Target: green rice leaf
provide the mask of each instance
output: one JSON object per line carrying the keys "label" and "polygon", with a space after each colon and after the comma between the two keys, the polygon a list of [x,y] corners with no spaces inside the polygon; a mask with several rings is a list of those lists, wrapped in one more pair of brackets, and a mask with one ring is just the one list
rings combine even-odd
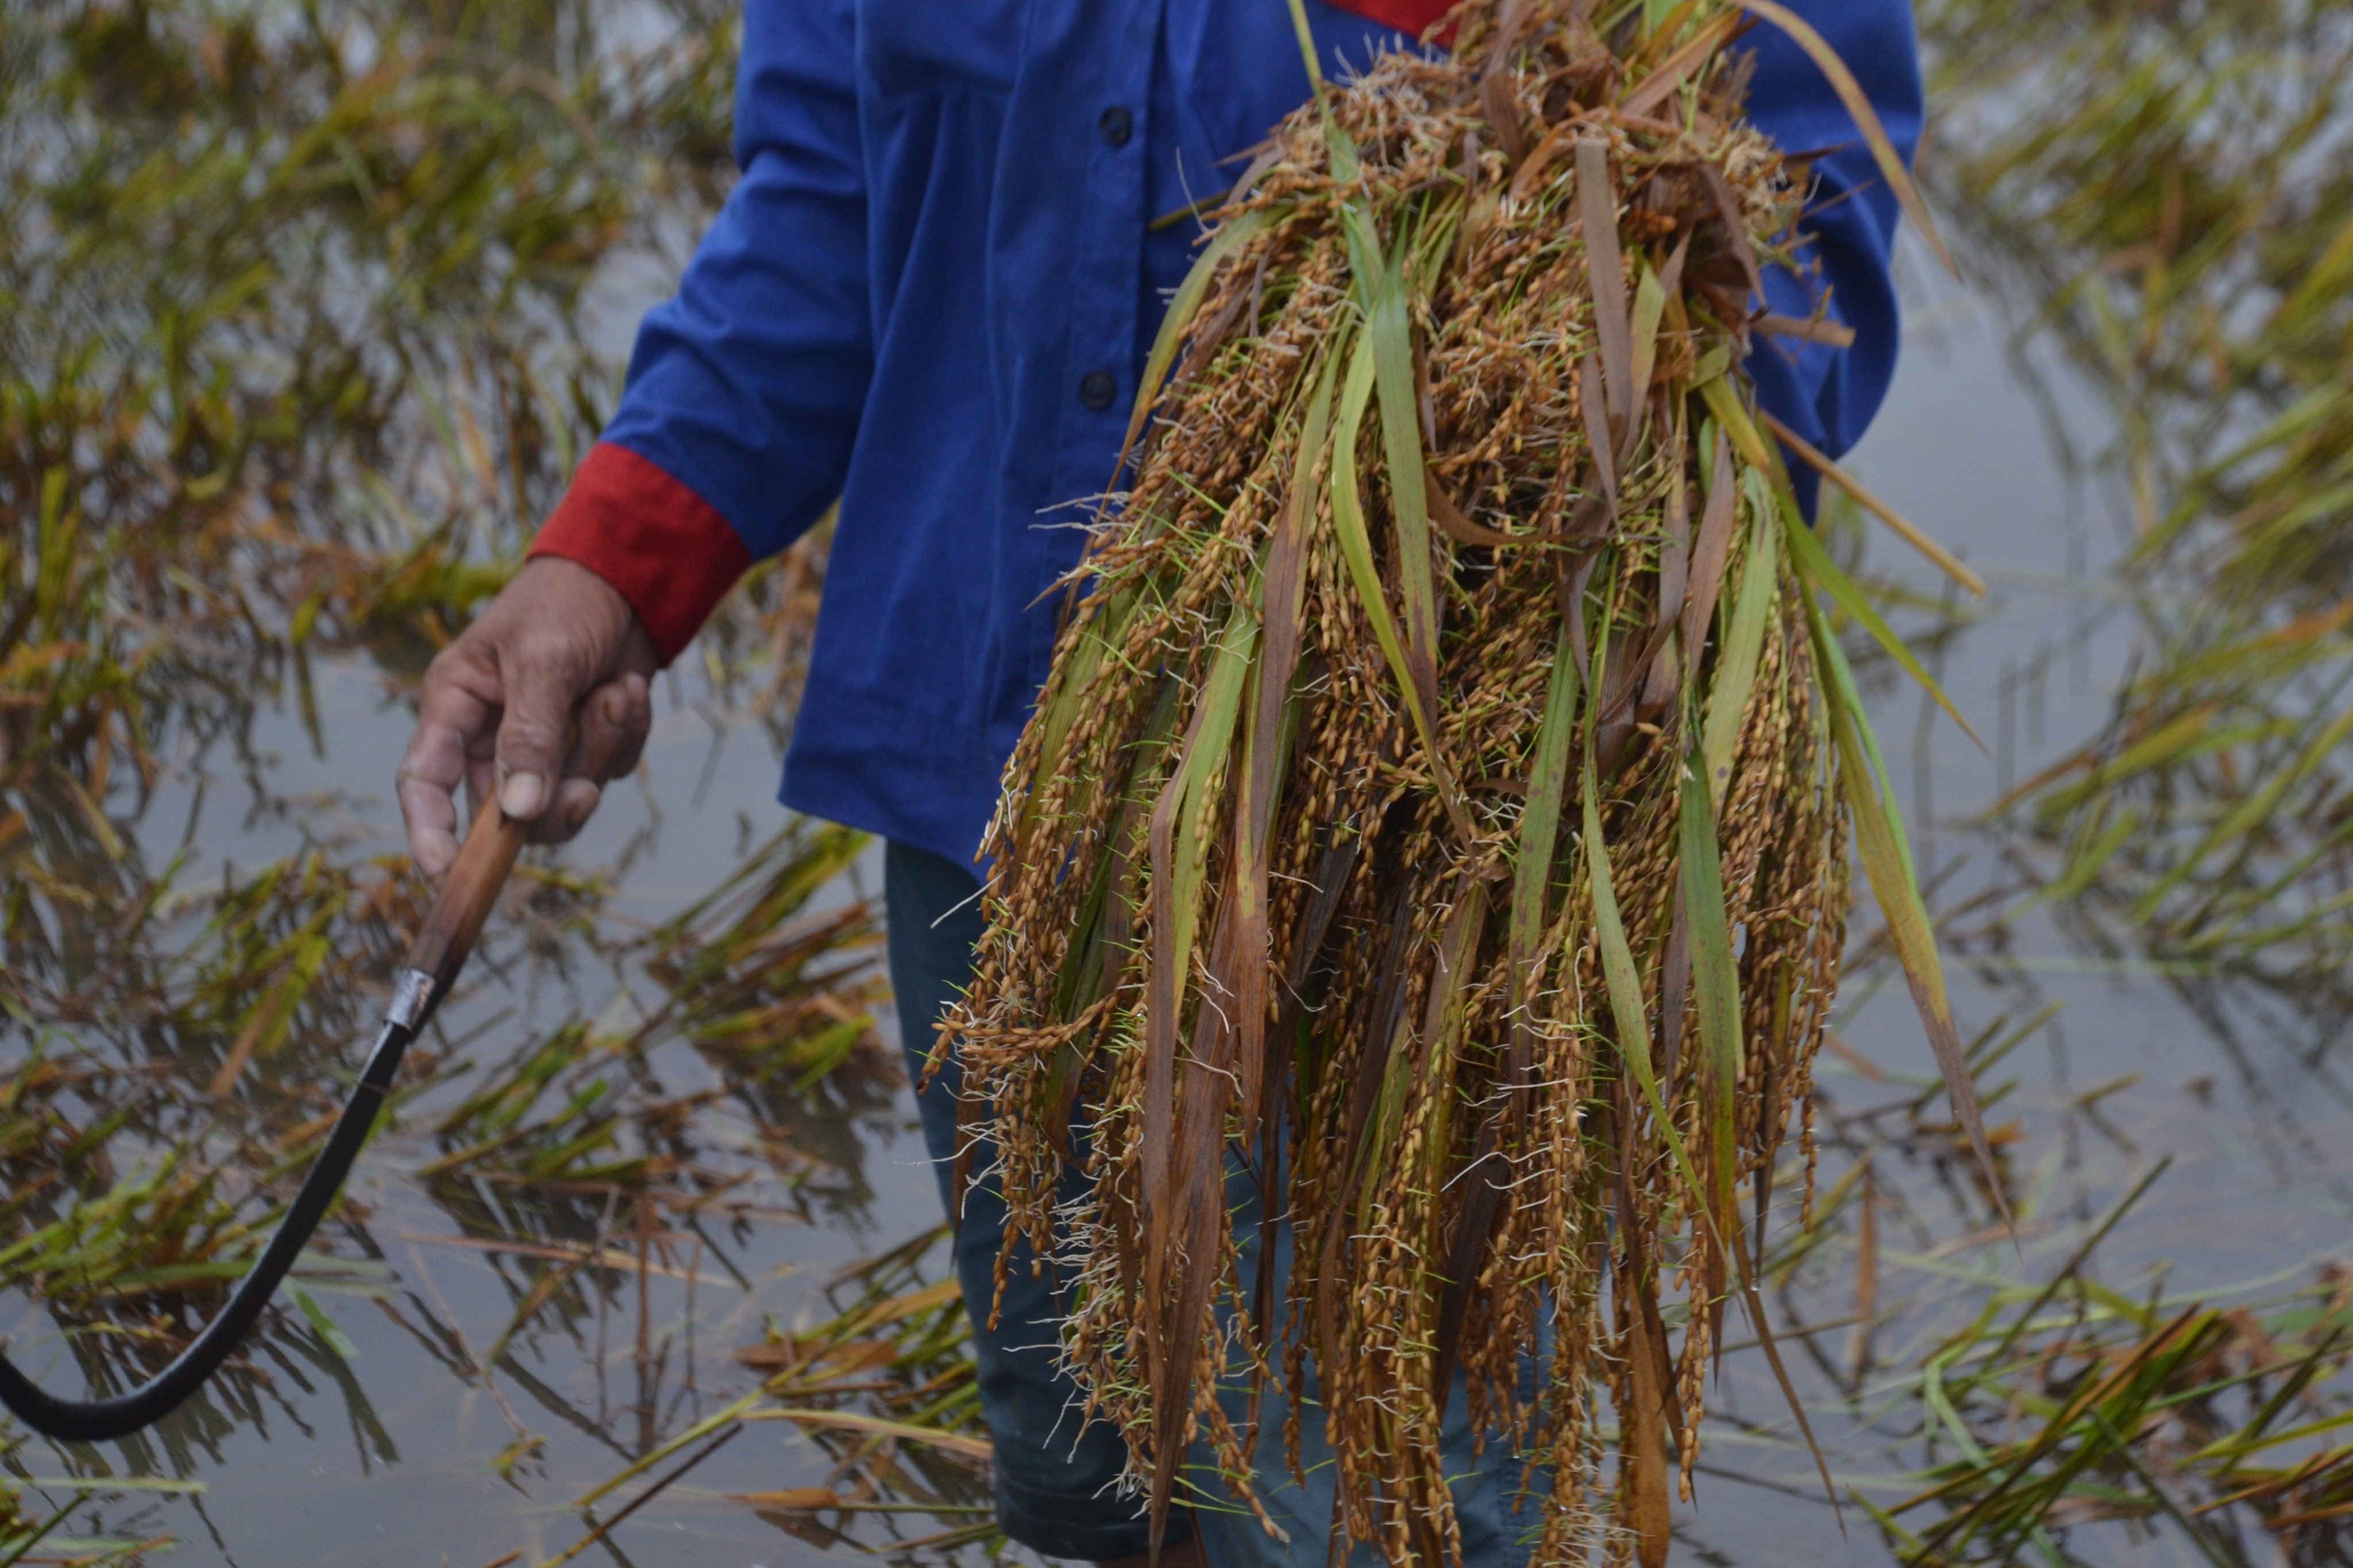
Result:
{"label": "green rice leaf", "polygon": [[1789,450],[1881,521],[1974,595],[1982,598],[1988,591],[1983,579],[1934,539],[1761,405],[1757,411],[1759,420]]}
{"label": "green rice leaf", "polygon": [[[1060,763],[1063,744],[1076,718],[1084,710],[1107,649],[1123,642],[1125,629],[1140,597],[1132,587],[1114,595],[1087,623],[1070,658],[1055,667],[1051,685],[1039,711],[1042,732],[1039,753],[1050,773]],[[1035,817],[1029,802],[1024,799],[1018,837],[1026,840]]]}
{"label": "green rice leaf", "polygon": [[1760,434],[1734,385],[1727,359],[1716,368],[1716,374],[1700,378],[1694,388],[1727,434],[1742,458],[1753,466],[1771,471],[1778,469],[1778,459]]}
{"label": "green rice leaf", "polygon": [[1778,561],[1769,504],[1759,514],[1766,521],[1754,530],[1730,625],[1720,651],[1707,700],[1702,754],[1705,786],[1711,798],[1720,803],[1729,796],[1735,751],[1756,678],[1764,638],[1778,584]]}
{"label": "green rice leaf", "polygon": [[1217,271],[1225,259],[1264,227],[1268,219],[1262,209],[1240,214],[1221,226],[1192,265],[1172,299],[1155,339],[1144,374],[1139,382],[1129,426],[1124,438],[1116,468],[1124,468],[1157,399],[1176,352]]}
{"label": "green rice leaf", "polygon": [[1320,58],[1303,0],[1288,0],[1288,6],[1298,45],[1301,50],[1305,69],[1314,97],[1320,100],[1325,95],[1326,84],[1321,67]]}
{"label": "green rice leaf", "polygon": [[[1482,972],[1475,960],[1488,920],[1490,892],[1485,881],[1472,880],[1461,890],[1441,937],[1427,1008],[1424,1032],[1428,1044],[1424,1078],[1440,1083],[1452,1080],[1463,1040],[1469,999]],[[1444,1184],[1446,1165],[1457,1156],[1451,1128],[1457,1103],[1453,1095],[1441,1095],[1432,1108],[1430,1131],[1425,1145],[1423,1177],[1435,1188]]]}
{"label": "green rice leaf", "polygon": [[1719,344],[1705,351],[1699,359],[1692,374],[1690,384],[1693,390],[1704,392],[1707,384],[1725,374],[1732,361],[1729,345]]}
{"label": "green rice leaf", "polygon": [[35,1476],[19,1478],[16,1484],[46,1489],[111,1492],[143,1491],[176,1495],[204,1495],[210,1489],[206,1482],[155,1477],[111,1475],[95,1475],[84,1477]]}
{"label": "green rice leaf", "polygon": [[1729,1247],[1736,1265],[1743,1309],[1812,1458],[1826,1493],[1843,1527],[1840,1496],[1802,1403],[1788,1374],[1757,1285],[1757,1266],[1750,1258],[1746,1234],[1736,1225],[1729,1231]]}
{"label": "green rice leaf", "polygon": [[[1155,1460],[1151,1501],[1156,1523],[1164,1520],[1176,1458],[1183,1449],[1171,1432],[1186,1416],[1177,1391],[1191,1370],[1187,1349],[1210,1285],[1198,1261],[1214,1205],[1203,1148],[1220,1135],[1223,1097],[1231,1079],[1194,1061],[1186,1069],[1185,1116],[1177,1109],[1179,1028],[1219,797],[1212,790],[1231,750],[1240,705],[1255,660],[1259,626],[1253,595],[1235,605],[1219,637],[1179,766],[1155,809],[1152,826],[1153,960],[1145,1024],[1144,1097],[1148,1127],[1140,1154],[1145,1184],[1144,1286],[1153,1300],[1167,1303],[1168,1314],[1155,1313],[1145,1329],[1146,1359],[1155,1391]],[[1221,915],[1211,969],[1229,967],[1233,907],[1229,903]]]}
{"label": "green rice leaf", "polygon": [[1686,572],[1685,595],[1679,613],[1683,653],[1688,670],[1697,671],[1710,625],[1715,616],[1724,573],[1727,566],[1731,542],[1736,527],[1738,484],[1731,443],[1720,423],[1702,431],[1703,446],[1711,455],[1704,511]]}
{"label": "green rice leaf", "polygon": [[1356,595],[1399,687],[1400,693],[1430,759],[1436,789],[1457,830],[1467,841],[1472,836],[1458,790],[1438,748],[1433,711],[1425,707],[1408,653],[1398,637],[1372,553],[1356,459],[1359,432],[1375,385],[1375,354],[1366,338],[1356,339],[1342,392],[1333,443],[1332,490],[1335,528]]}
{"label": "green rice leaf", "polygon": [[1231,752],[1240,704],[1256,648],[1258,623],[1248,604],[1237,605],[1227,624],[1201,694],[1200,727],[1181,764],[1177,786],[1183,793],[1176,823],[1176,994],[1183,996],[1197,927],[1208,844],[1207,793]]}
{"label": "green rice leaf", "polygon": [[[1103,914],[1111,895],[1111,884],[1117,867],[1117,857],[1107,852],[1101,858],[1057,979],[1053,1016],[1068,1022],[1099,995],[1103,966]],[[1063,1058],[1057,1058],[1057,1074],[1069,1063]],[[1058,1098],[1061,1086],[1059,1078],[1050,1093]]]}
{"label": "green rice leaf", "polygon": [[[1257,619],[1247,603],[1237,605],[1222,631],[1176,768],[1154,806],[1149,837],[1152,904],[1152,961],[1145,1019],[1145,1098],[1150,1112],[1142,1156],[1147,1193],[1167,1194],[1175,1113],[1176,1064],[1180,1014],[1194,952],[1208,842],[1201,831],[1207,783],[1220,768],[1229,748],[1256,640]],[[1157,1205],[1148,1216],[1154,1254],[1165,1253],[1168,1212]]]}
{"label": "green rice leaf", "polygon": [[1043,732],[1039,753],[1050,766],[1060,762],[1062,744],[1082,707],[1113,633],[1124,619],[1124,601],[1133,595],[1125,591],[1089,621],[1070,660],[1057,668],[1054,688],[1041,710],[1039,720]]}
{"label": "green rice leaf", "polygon": [[1437,714],[1437,607],[1420,433],[1415,396],[1410,328],[1400,265],[1394,259],[1375,278],[1360,280],[1369,287],[1366,328],[1373,354],[1392,512],[1398,531],[1397,572],[1405,599],[1407,653],[1423,710]]}
{"label": "green rice leaf", "polygon": [[2332,756],[2353,731],[2353,707],[2319,730],[2288,766],[2274,773],[2263,787],[2239,802],[2227,816],[2210,831],[2191,853],[2177,863],[2144,895],[2133,912],[2136,921],[2148,921],[2167,896],[2220,847],[2241,837],[2271,816],[2284,796]]}
{"label": "green rice leaf", "polygon": [[1842,610],[1854,618],[1906,673],[1914,679],[1982,750],[1985,743],[1936,682],[1870,604],[1867,598],[1828,554],[1786,494],[1777,492],[1785,525],[1784,531],[1802,579],[1828,593]]}
{"label": "green rice leaf", "polygon": [[[1968,1138],[1990,1193],[2006,1223],[2013,1223],[1984,1131],[1982,1113],[1970,1069],[1952,1016],[1934,931],[1905,851],[1900,845],[1901,831],[1873,778],[1861,737],[1862,709],[1850,683],[1841,684],[1828,709],[1858,851],[1936,1057],[1955,1116]],[[1823,646],[1836,644],[1818,605],[1809,602],[1807,610],[1819,659],[1829,663]]]}
{"label": "green rice leaf", "polygon": [[1893,827],[1905,875],[1917,885],[1917,872],[1910,855],[1907,831],[1890,780],[1893,776],[1869,722],[1866,705],[1840,641],[1829,630],[1817,605],[1809,599],[1805,605],[1817,651],[1817,663],[1828,671],[1835,697],[1852,720],[1879,789],[1882,811]]}
{"label": "green rice leaf", "polygon": [[[2270,725],[2232,726],[2216,731],[2211,726],[2222,710],[2221,703],[2209,701],[2153,728],[2113,757],[2092,765],[2084,779],[2054,790],[2045,797],[2052,809],[2071,811],[2084,805],[2111,786],[2147,770],[2221,747],[2265,739],[2273,731]],[[2055,768],[1987,811],[1989,817],[2006,807],[2012,799],[2064,774]],[[2089,752],[2078,752],[2067,768],[2094,763]]]}
{"label": "green rice leaf", "polygon": [[1706,777],[1687,763],[1680,793],[1679,889],[1688,922],[1700,1037],[1708,1065],[1707,1105],[1719,1225],[1726,1236],[1737,1235],[1735,1093],[1744,1061],[1737,974],[1725,909],[1719,849]]}
{"label": "green rice leaf", "polygon": [[1355,457],[1358,435],[1374,384],[1373,353],[1361,338],[1355,342],[1341,395],[1333,442],[1332,489],[1335,528],[1357,597],[1427,745],[1433,737],[1373,558]]}
{"label": "green rice leaf", "polygon": [[1523,816],[1510,913],[1511,944],[1515,962],[1515,984],[1521,968],[1533,956],[1543,928],[1560,816],[1563,807],[1579,681],[1572,647],[1565,623],[1557,639]]}
{"label": "green rice leaf", "polygon": [[6,1556],[0,1559],[0,1568],[11,1568],[30,1553],[33,1548],[50,1537],[55,1529],[85,1502],[87,1498],[77,1497],[38,1525],[31,1527],[23,1536],[18,1537]]}
{"label": "green rice leaf", "polygon": [[1335,120],[1326,116],[1323,129],[1331,161],[1334,178],[1343,184],[1353,183],[1361,177],[1361,159],[1354,141],[1348,132]]}
{"label": "green rice leaf", "polygon": [[1640,976],[1618,906],[1594,781],[1599,770],[1588,734],[1582,776],[1585,856],[1599,942],[1619,1050],[1644,1099],[1700,1213],[1713,1215],[1706,1194],[1662,1096],[1651,1060],[1645,1005]]}
{"label": "green rice leaf", "polygon": [[[1372,1204],[1388,1174],[1388,1159],[1397,1144],[1415,1057],[1409,1041],[1400,1044],[1393,1037],[1386,1058],[1377,1097],[1360,1152],[1360,1172],[1356,1203],[1361,1207]],[[1397,1033],[1403,1035],[1408,1026],[1400,1021]]]}
{"label": "green rice leaf", "polygon": [[1647,394],[1655,369],[1658,337],[1666,297],[1664,289],[1656,274],[1645,260],[1640,264],[1640,277],[1634,299],[1631,321],[1632,357],[1630,380],[1633,398],[1639,403]]}
{"label": "green rice leaf", "polygon": [[2090,885],[2142,822],[2139,811],[2127,806],[2089,846],[2075,845],[2059,876],[2031,898],[2027,907],[2070,899]]}
{"label": "green rice leaf", "polygon": [[746,1422],[787,1421],[802,1426],[853,1431],[958,1454],[969,1458],[987,1459],[993,1450],[988,1439],[942,1429],[938,1426],[888,1419],[851,1409],[773,1407],[747,1412],[740,1418]]}
{"label": "green rice leaf", "polygon": [[323,1310],[306,1289],[289,1281],[285,1288],[301,1314],[339,1359],[348,1363],[359,1359],[359,1349],[330,1315]]}

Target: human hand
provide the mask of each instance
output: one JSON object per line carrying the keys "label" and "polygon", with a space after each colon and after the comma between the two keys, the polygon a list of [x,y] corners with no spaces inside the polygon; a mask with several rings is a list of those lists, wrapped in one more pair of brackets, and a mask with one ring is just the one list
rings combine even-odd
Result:
{"label": "human hand", "polygon": [[[533,557],[470,626],[436,658],[425,675],[417,725],[396,780],[412,858],[427,877],[438,879],[456,858],[461,827],[456,789],[464,783],[479,802],[495,789],[506,815],[533,822],[532,843],[566,841],[579,831],[601,799],[601,785],[634,769],[651,723],[649,678],[660,665],[656,647],[626,600],[596,574],[560,556]],[[576,710],[577,737],[566,756],[565,740]]]}

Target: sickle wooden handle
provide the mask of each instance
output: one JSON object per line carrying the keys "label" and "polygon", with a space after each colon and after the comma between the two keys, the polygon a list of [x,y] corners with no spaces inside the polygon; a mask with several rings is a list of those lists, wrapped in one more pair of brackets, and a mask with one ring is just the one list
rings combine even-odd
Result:
{"label": "sickle wooden handle", "polygon": [[480,931],[504,882],[523,847],[532,824],[504,815],[493,791],[479,809],[459,855],[408,951],[404,966],[432,977],[431,999],[435,1003],[447,993]]}

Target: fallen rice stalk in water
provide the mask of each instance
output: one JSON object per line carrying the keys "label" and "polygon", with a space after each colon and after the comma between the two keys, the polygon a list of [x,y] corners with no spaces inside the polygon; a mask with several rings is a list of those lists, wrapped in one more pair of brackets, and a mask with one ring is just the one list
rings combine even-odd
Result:
{"label": "fallen rice stalk in water", "polygon": [[[1197,1436],[1246,1498],[1252,1438],[1219,1385],[1299,1387],[1312,1359],[1336,1455],[1343,1530],[1398,1563],[1460,1554],[1439,1431],[1457,1371],[1477,1417],[1551,1473],[1542,1557],[1663,1560],[1670,1466],[1689,1495],[1704,1373],[1748,1260],[1738,1184],[1768,1171],[1791,1113],[1810,1115],[1811,1063],[1834,989],[1848,900],[1847,815],[1966,1129],[1983,1156],[1983,1134],[1884,765],[1814,591],[1828,592],[1921,676],[1805,529],[1740,375],[1755,269],[1787,255],[1800,194],[1774,146],[1741,119],[1732,5],[1700,3],[1596,33],[1573,7],[1469,5],[1451,59],[1395,55],[1291,117],[1171,306],[1132,427],[1133,487],[1094,538],[1039,708],[1008,766],[975,982],[948,1022],[1011,1209],[1007,1241],[1071,1258],[1076,1282],[1062,1346],[1096,1413],[1124,1429],[1158,1526]],[[1262,1184],[1295,1249],[1284,1301],[1240,1265],[1226,1192],[1237,1171]],[[1604,1483],[1601,1392],[1620,1413],[1617,1478]],[[1549,1335],[1550,1361],[1531,1396],[1517,1373]],[[1057,1206],[1071,1160],[1092,1178],[1080,1202]],[[1688,1304],[1671,1348],[1667,1297]]]}

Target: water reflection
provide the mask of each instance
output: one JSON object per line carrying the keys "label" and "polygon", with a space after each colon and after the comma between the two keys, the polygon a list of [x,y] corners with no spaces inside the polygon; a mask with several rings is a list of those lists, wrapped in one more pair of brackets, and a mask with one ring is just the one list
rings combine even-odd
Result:
{"label": "water reflection", "polygon": [[2110,417],[2104,446],[2084,455],[2120,480],[2129,528],[2115,587],[2132,659],[2105,723],[2010,791],[1999,810],[2017,829],[2024,859],[2078,911],[2158,956],[2223,966],[2285,994],[2319,989],[2331,1007],[2345,999],[2336,978],[2353,945],[2353,861],[2348,861],[2346,596],[2353,391],[2344,348],[2353,323],[2353,229],[2347,226],[2353,10],[2342,5],[2047,7],[2001,0],[1957,0],[1933,12],[1931,26],[1955,111],[1936,173],[1954,208],[1966,216],[1983,274],[2002,279],[2023,331],[2052,346]]}
{"label": "water reflection", "polygon": [[[117,1390],[164,1363],[243,1269],[326,1127],[418,907],[383,795],[416,673],[464,616],[495,589],[601,420],[617,366],[599,306],[633,270],[661,269],[724,190],[733,6],[565,0],[336,0],[323,6],[17,6],[0,17],[0,203],[12,240],[0,267],[0,1260],[11,1349],[59,1389]],[[566,1504],[754,1386],[736,1349],[819,1329],[869,1289],[828,1276],[912,1234],[888,1289],[923,1289],[936,1206],[875,1008],[877,912],[860,894],[854,836],[700,811],[702,793],[765,800],[774,749],[715,739],[783,734],[825,554],[821,537],[754,575],[706,639],[712,658],[672,678],[643,790],[617,796],[591,841],[519,874],[462,995],[410,1058],[393,1120],[259,1333],[206,1394],[154,1431],[98,1448],[10,1440],[6,1553],[45,1526],[45,1552],[121,1558],[165,1534],[199,1561],[554,1557],[595,1525]],[[969,1526],[970,1467],[835,1453],[788,1426],[759,1426],[694,1479],[733,1494],[866,1474],[846,1506],[910,1492]],[[744,1508],[703,1505],[630,1549],[650,1562],[779,1537]],[[907,1414],[872,1369],[802,1391],[812,1409]],[[901,1315],[922,1334],[918,1384],[953,1376],[955,1324]],[[842,1539],[910,1532],[849,1513]]]}

